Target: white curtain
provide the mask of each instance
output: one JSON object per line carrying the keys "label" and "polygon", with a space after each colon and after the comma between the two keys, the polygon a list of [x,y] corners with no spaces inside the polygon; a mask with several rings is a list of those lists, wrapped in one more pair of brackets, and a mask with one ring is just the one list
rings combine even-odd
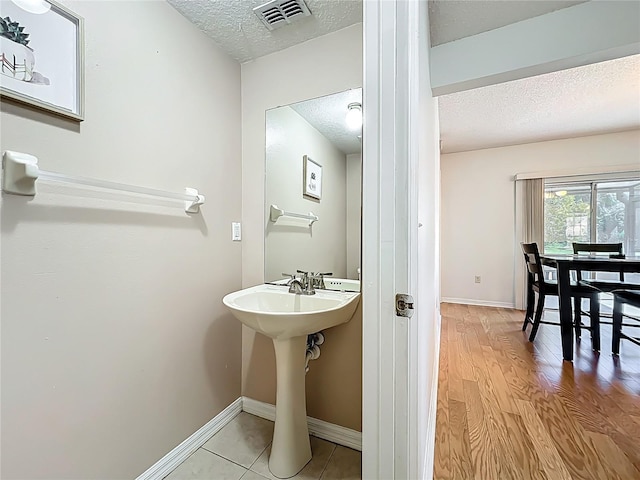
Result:
{"label": "white curtain", "polygon": [[526,273],[523,256],[520,244],[537,242],[540,252],[544,250],[544,178],[533,178],[515,181],[516,219],[515,231],[516,243],[514,253],[515,305],[517,309],[524,309],[526,304]]}

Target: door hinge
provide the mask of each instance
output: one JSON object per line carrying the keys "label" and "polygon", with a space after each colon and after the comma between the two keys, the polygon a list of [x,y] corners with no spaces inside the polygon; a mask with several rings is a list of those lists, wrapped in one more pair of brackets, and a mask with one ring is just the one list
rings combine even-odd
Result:
{"label": "door hinge", "polygon": [[413,314],[414,308],[414,300],[412,296],[407,294],[396,294],[396,315],[402,317],[406,317],[411,318]]}

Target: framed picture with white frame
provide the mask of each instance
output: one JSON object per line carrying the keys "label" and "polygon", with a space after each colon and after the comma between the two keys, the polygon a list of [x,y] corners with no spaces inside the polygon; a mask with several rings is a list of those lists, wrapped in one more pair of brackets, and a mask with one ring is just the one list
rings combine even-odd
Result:
{"label": "framed picture with white frame", "polygon": [[318,163],[314,161],[305,154],[303,157],[303,178],[304,182],[303,189],[303,196],[320,201],[322,192],[322,166]]}
{"label": "framed picture with white frame", "polygon": [[0,96],[46,111],[78,121],[84,120],[84,56],[83,19],[62,5],[52,0],[0,0],[2,4],[2,14],[0,20]]}

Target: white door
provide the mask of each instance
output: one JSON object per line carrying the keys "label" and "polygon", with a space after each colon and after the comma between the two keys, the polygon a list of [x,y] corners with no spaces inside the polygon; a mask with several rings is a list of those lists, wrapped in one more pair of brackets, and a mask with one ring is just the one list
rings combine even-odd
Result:
{"label": "white door", "polygon": [[[437,115],[434,101],[431,97],[428,73],[428,22],[426,1],[364,1],[364,63],[363,212],[363,479],[408,479],[431,478],[432,470],[439,335],[438,292],[438,203],[439,167]],[[395,313],[395,293],[410,293],[417,303],[412,319],[397,317]]]}

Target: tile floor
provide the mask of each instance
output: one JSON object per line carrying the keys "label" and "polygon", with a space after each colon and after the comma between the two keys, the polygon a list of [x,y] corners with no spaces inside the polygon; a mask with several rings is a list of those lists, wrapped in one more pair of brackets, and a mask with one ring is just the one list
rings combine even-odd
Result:
{"label": "tile floor", "polygon": [[[273,422],[242,412],[229,423],[164,479],[167,480],[279,480],[269,472],[268,461],[273,430]],[[357,451],[314,437],[310,437],[313,455],[312,459],[301,472],[291,478],[303,480],[361,480],[361,452]]]}

